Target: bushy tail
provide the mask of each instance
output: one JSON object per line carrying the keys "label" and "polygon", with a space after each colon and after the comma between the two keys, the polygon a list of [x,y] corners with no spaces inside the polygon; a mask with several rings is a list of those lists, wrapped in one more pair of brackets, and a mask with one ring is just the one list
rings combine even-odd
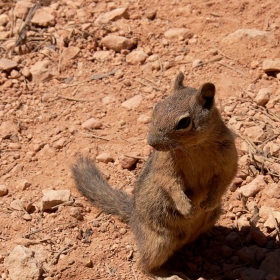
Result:
{"label": "bushy tail", "polygon": [[111,187],[108,183],[102,176],[100,172],[97,168],[93,161],[88,158],[84,158],[80,157],[75,165],[72,166],[72,171],[75,182],[78,189],[84,196],[88,198],[91,203],[102,210],[106,213],[116,215],[124,222],[128,223],[130,219],[132,208],[132,198],[124,191],[119,189],[115,189]]}

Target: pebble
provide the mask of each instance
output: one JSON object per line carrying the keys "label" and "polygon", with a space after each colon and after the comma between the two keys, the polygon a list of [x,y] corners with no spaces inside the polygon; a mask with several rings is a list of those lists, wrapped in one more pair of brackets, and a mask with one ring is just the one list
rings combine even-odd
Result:
{"label": "pebble", "polygon": [[4,267],[8,270],[9,274],[9,277],[13,280],[18,279],[22,279],[39,280],[43,271],[41,265],[40,267],[40,262],[37,261],[35,252],[30,249],[25,247],[21,245],[16,245],[9,255],[4,261]]}
{"label": "pebble", "polygon": [[243,194],[246,197],[253,197],[259,192],[267,186],[266,182],[264,180],[264,176],[262,175],[258,175],[252,182],[239,188],[238,191],[238,192]]}
{"label": "pebble", "polygon": [[1,58],[0,61],[0,70],[8,71],[17,67],[19,65],[14,61],[9,59],[3,58]]}
{"label": "pebble", "polygon": [[280,58],[276,58],[278,59],[266,59],[263,61],[262,68],[264,72],[280,72]]}
{"label": "pebble", "polygon": [[271,36],[269,32],[255,29],[239,29],[234,32],[228,35],[223,39],[222,38],[222,43],[230,44],[235,43],[239,43],[244,40],[257,39],[267,39],[271,38]]}
{"label": "pebble", "polygon": [[264,271],[269,274],[273,275],[277,280],[280,275],[280,267],[279,263],[280,257],[280,249],[278,249],[273,252],[270,252],[266,254],[266,258],[265,259],[261,264],[259,268],[259,269]]}
{"label": "pebble", "polygon": [[121,165],[121,166],[123,169],[127,169],[130,170],[138,160],[139,159],[123,156],[125,155],[120,155],[119,157],[119,161]]}
{"label": "pebble", "polygon": [[262,90],[261,88],[255,98],[255,102],[256,101],[258,105],[263,106],[265,106],[268,102],[270,99],[271,94],[272,96],[272,91],[268,88],[262,88]]}
{"label": "pebble", "polygon": [[143,98],[141,94],[139,94],[125,101],[121,104],[121,106],[129,110],[134,109],[135,109],[140,106],[141,102],[142,102]]}
{"label": "pebble", "polygon": [[90,259],[85,262],[85,267],[92,268],[93,266],[93,264],[92,259],[91,261]]}
{"label": "pebble", "polygon": [[268,196],[270,198],[274,198],[279,199],[280,197],[280,185],[279,185],[275,183],[270,183],[272,184],[269,184],[268,188],[266,188],[265,192],[262,194]]}
{"label": "pebble", "polygon": [[108,153],[102,153],[100,154],[96,157],[96,159],[97,161],[105,163],[113,162],[114,160],[112,156]]}
{"label": "pebble", "polygon": [[93,56],[94,59],[100,61],[102,61],[106,59],[110,56],[110,51],[96,51]]}
{"label": "pebble", "polygon": [[15,187],[17,190],[25,190],[31,186],[31,183],[26,179],[20,179],[20,180],[16,182]]}
{"label": "pebble", "polygon": [[264,280],[266,275],[265,271],[261,270],[258,270],[254,268],[249,268],[245,270],[244,269],[241,273],[241,276],[242,280]]}
{"label": "pebble", "polygon": [[250,229],[250,233],[254,241],[260,246],[265,246],[267,242],[267,238],[265,234],[262,232],[261,232],[259,228],[253,227]]}
{"label": "pebble", "polygon": [[14,16],[23,20],[25,20],[26,17],[28,13],[30,8],[33,7],[34,4],[32,2],[28,1],[18,1],[15,6],[13,13]]}
{"label": "pebble", "polygon": [[157,10],[148,10],[145,12],[145,16],[149,19],[151,20],[155,19],[157,12]]}
{"label": "pebble", "polygon": [[47,210],[51,210],[52,208],[53,207],[66,202],[70,201],[70,191],[68,190],[43,190],[42,193],[43,193],[43,197],[41,201],[42,209],[43,211]]}
{"label": "pebble", "polygon": [[8,15],[4,14],[1,14],[0,17],[0,26],[5,26],[9,21],[9,19]]}
{"label": "pebble", "polygon": [[134,51],[130,53],[126,56],[126,62],[129,64],[134,65],[143,64],[147,58],[148,56],[144,51],[140,50],[139,50]]}
{"label": "pebble", "polygon": [[247,263],[253,266],[254,266],[258,263],[256,262],[262,260],[265,258],[267,251],[267,249],[261,248],[256,245],[255,245],[248,247],[244,247],[236,252],[236,254],[240,259],[242,262]]}
{"label": "pebble", "polygon": [[87,120],[81,124],[81,127],[84,129],[90,130],[93,129],[100,129],[102,126],[102,122],[94,118],[91,118]]}
{"label": "pebble", "polygon": [[64,137],[61,138],[57,141],[55,142],[53,146],[55,149],[59,149],[63,148],[66,144],[67,143],[67,139]]}
{"label": "pebble", "polygon": [[21,149],[21,144],[19,143],[9,143],[9,148],[12,149],[17,150]]}
{"label": "pebble", "polygon": [[31,23],[38,26],[43,27],[45,27],[54,26],[56,22],[55,19],[55,17],[51,14],[47,13],[46,11],[42,9],[37,9],[31,20]]}
{"label": "pebble", "polygon": [[129,15],[128,12],[126,8],[118,8],[109,12],[102,14],[99,15],[95,21],[95,25],[96,24],[100,25],[107,24],[111,21],[117,20],[121,18],[129,19]]}
{"label": "pebble", "polygon": [[202,62],[203,61],[199,59],[195,59],[192,64],[192,68],[198,67]]}
{"label": "pebble", "polygon": [[18,128],[16,124],[15,124],[11,121],[3,121],[1,125],[0,126],[0,132],[1,138],[6,139],[6,138],[10,138],[12,135],[16,135],[18,132]]}
{"label": "pebble", "polygon": [[220,251],[223,258],[229,259],[232,255],[233,251],[229,246],[225,245],[224,245],[221,247],[221,251]]}
{"label": "pebble", "polygon": [[71,46],[67,48],[64,48],[62,52],[61,57],[63,63],[66,63],[72,59],[73,59],[80,53],[80,49],[79,47]]}
{"label": "pebble", "polygon": [[264,133],[263,129],[259,126],[253,126],[246,128],[244,132],[244,134],[245,134],[251,138],[253,140],[259,140],[263,137]]}
{"label": "pebble", "polygon": [[147,124],[151,122],[151,117],[147,115],[142,114],[138,117],[137,122]]}
{"label": "pebble", "polygon": [[126,37],[114,35],[108,35],[101,40],[101,45],[102,45],[108,49],[111,49],[117,52],[122,52],[120,51],[126,49],[128,50],[132,49],[135,45],[135,44],[134,40],[126,38]]}
{"label": "pebble", "polygon": [[32,80],[33,82],[38,84],[47,80],[48,80],[54,76],[54,75],[53,71],[49,68],[51,63],[49,60],[42,60],[44,61],[40,61],[36,62],[32,67],[31,65],[30,71],[32,75]]}
{"label": "pebble", "polygon": [[8,188],[4,185],[0,185],[0,197],[1,197],[5,196],[8,192]]}
{"label": "pebble", "polygon": [[263,226],[269,230],[274,230],[275,228],[275,219],[277,219],[277,221],[280,221],[280,212],[276,211],[272,211],[273,213],[273,214],[272,216],[271,209],[269,209],[269,215],[265,222]]}
{"label": "pebble", "polygon": [[80,221],[84,220],[83,219],[83,215],[81,214],[82,208],[80,207],[71,207],[70,210],[70,216],[74,217],[75,218]]}
{"label": "pebble", "polygon": [[172,28],[168,30],[164,33],[164,36],[168,39],[176,39],[181,38],[185,39],[190,38],[194,35],[193,34],[190,30],[191,29],[183,28]]}

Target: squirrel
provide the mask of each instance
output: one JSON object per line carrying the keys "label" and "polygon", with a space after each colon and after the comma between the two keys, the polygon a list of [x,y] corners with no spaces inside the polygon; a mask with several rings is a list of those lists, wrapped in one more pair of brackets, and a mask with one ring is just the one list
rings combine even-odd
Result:
{"label": "squirrel", "polygon": [[88,158],[79,158],[76,164],[72,165],[72,172],[78,190],[95,206],[107,213],[117,215],[123,221],[129,224],[134,234],[138,249],[139,257],[138,265],[144,272],[155,275],[162,270],[161,266],[180,248],[193,241],[203,232],[207,231],[215,224],[221,213],[221,198],[236,173],[237,167],[237,152],[232,133],[225,125],[215,104],[214,98],[216,89],[213,83],[204,83],[199,89],[183,86],[184,75],[181,71],[175,80],[172,94],[160,102],[156,104],[153,110],[150,128],[148,134],[148,143],[154,150],[142,169],[136,181],[133,197],[128,195],[125,191],[111,187],[103,177],[93,161]]}

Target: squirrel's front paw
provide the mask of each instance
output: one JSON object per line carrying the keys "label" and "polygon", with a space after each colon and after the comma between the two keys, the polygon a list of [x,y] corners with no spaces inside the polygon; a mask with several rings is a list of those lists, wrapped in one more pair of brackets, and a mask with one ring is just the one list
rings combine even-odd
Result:
{"label": "squirrel's front paw", "polygon": [[208,198],[208,199],[205,200],[200,203],[200,207],[206,211],[207,212],[212,210],[216,208],[217,206],[214,202],[214,201]]}
{"label": "squirrel's front paw", "polygon": [[181,214],[184,216],[192,216],[196,214],[196,210],[195,206],[192,205],[190,200],[183,200],[185,201],[180,201],[180,203],[177,203],[177,209],[180,213]]}

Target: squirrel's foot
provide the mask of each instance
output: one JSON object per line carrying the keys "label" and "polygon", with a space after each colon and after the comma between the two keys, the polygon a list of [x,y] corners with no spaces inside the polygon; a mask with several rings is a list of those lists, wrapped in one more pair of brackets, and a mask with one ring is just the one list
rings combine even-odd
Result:
{"label": "squirrel's foot", "polygon": [[200,207],[206,211],[207,212],[214,210],[219,204],[220,203],[215,203],[215,201],[211,199],[208,196],[208,198],[200,203]]}
{"label": "squirrel's foot", "polygon": [[196,210],[195,206],[192,205],[190,200],[186,200],[182,201],[182,199],[180,202],[176,204],[177,209],[180,213],[181,214],[184,216],[190,216],[190,217],[195,215],[196,214]]}

